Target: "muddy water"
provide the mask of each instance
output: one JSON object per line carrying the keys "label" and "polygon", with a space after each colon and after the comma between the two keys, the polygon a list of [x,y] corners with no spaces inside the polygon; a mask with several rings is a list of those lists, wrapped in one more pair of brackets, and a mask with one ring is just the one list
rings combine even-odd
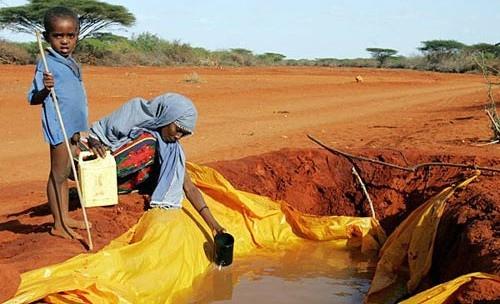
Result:
{"label": "muddy water", "polygon": [[261,250],[254,252],[252,256],[236,257],[232,265],[221,269],[214,266],[206,275],[196,281],[191,290],[179,296],[175,302],[184,303],[304,303],[362,303],[363,297],[368,289],[375,265],[373,257],[360,254],[358,250],[342,250],[332,244],[309,242],[290,249],[275,251],[267,251]]}

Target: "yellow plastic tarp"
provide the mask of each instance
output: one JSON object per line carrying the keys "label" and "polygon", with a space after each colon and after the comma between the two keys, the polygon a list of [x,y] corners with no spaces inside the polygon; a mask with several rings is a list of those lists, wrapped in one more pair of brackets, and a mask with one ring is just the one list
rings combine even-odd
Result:
{"label": "yellow plastic tarp", "polygon": [[443,283],[434,287],[417,294],[410,298],[401,302],[400,304],[436,304],[447,303],[456,291],[465,284],[477,279],[486,279],[493,280],[500,283],[500,277],[495,275],[484,273],[477,272],[463,275],[448,282]]}
{"label": "yellow plastic tarp", "polygon": [[459,188],[464,187],[478,177],[479,172],[460,183],[446,188],[413,211],[396,229],[388,238],[379,253],[380,258],[377,264],[376,271],[364,303],[394,303],[401,298],[416,289],[423,277],[427,274],[431,267],[434,243],[438,225],[445,208],[446,200]]}
{"label": "yellow plastic tarp", "polygon": [[[153,209],[146,212],[135,226],[95,254],[82,254],[62,263],[35,270],[22,274],[22,281],[16,296],[6,303],[27,303],[42,299],[51,303],[171,303],[176,294],[189,288],[194,280],[209,269],[212,256],[212,239],[209,228],[188,202],[184,200],[182,209],[174,210]],[[303,215],[283,202],[275,202],[268,198],[237,190],[217,172],[207,167],[188,164],[188,171],[196,185],[201,189],[208,206],[220,223],[235,237],[234,262],[241,256],[262,247],[273,249],[286,248],[308,239],[333,242],[341,248],[348,246],[360,246],[363,250],[378,249],[385,236],[377,221],[370,218],[336,217],[320,217]]]}

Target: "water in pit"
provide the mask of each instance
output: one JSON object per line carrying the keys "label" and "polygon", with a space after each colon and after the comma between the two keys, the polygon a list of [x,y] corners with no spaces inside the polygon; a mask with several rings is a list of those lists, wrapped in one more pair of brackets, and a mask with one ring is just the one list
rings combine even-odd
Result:
{"label": "water in pit", "polygon": [[298,246],[277,251],[255,250],[252,255],[235,258],[231,266],[220,268],[213,266],[208,273],[194,282],[191,290],[180,295],[175,299],[173,303],[250,303],[254,304],[273,303],[338,303],[343,304],[362,303],[364,296],[368,290],[375,266],[375,257],[361,254],[358,249],[348,250],[339,249],[330,243],[322,242],[306,242]]}

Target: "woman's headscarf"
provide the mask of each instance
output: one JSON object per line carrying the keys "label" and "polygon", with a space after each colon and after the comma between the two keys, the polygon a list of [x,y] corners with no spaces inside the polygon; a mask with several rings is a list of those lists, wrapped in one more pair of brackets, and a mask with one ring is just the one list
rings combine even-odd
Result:
{"label": "woman's headscarf", "polygon": [[173,122],[186,132],[193,133],[197,118],[197,112],[192,102],[184,96],[176,93],[168,93],[155,98],[149,102],[141,98],[134,98],[108,116],[93,124],[90,131],[114,151],[138,136],[142,132],[146,131],[154,135],[158,142],[157,150],[160,168],[158,183],[152,195],[151,207],[181,207],[181,202],[183,198],[183,186],[185,171],[185,157],[181,145],[177,142],[168,143],[162,140],[158,129]]}
{"label": "woman's headscarf", "polygon": [[197,112],[192,102],[186,97],[176,93],[167,93],[148,101],[139,97],[132,99],[109,115],[93,124],[91,128],[91,133],[97,135],[101,141],[113,151],[117,149],[137,136],[142,130],[153,131],[174,122],[189,133],[193,133],[197,118]]}

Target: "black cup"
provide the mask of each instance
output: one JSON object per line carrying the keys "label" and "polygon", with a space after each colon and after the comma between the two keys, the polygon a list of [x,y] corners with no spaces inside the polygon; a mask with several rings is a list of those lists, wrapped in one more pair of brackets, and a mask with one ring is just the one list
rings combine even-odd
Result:
{"label": "black cup", "polygon": [[231,264],[233,259],[233,253],[234,239],[232,235],[228,233],[218,233],[214,239],[214,262],[218,265],[223,266],[227,266]]}

